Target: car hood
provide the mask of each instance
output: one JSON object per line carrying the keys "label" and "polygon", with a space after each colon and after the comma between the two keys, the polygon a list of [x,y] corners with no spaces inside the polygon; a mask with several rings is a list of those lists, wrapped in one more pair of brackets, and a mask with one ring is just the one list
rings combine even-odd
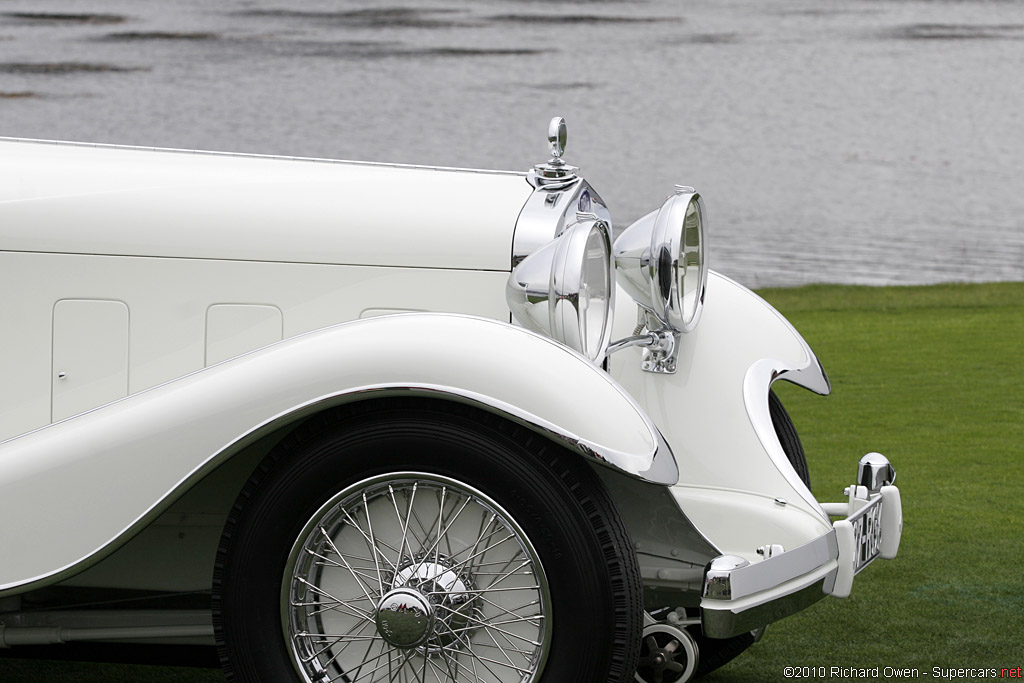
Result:
{"label": "car hood", "polygon": [[532,189],[523,174],[350,162],[0,139],[0,250],[15,251],[483,270],[509,271],[515,222]]}

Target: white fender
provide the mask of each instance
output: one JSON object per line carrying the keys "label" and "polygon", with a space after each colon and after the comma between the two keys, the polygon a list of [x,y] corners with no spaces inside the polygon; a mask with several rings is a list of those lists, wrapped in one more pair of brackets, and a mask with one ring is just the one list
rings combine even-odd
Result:
{"label": "white fender", "polygon": [[300,410],[319,404],[357,400],[374,391],[428,394],[472,403],[504,414],[579,451],[636,476],[663,483],[676,482],[675,462],[654,426],[628,394],[605,373],[578,354],[539,335],[495,320],[446,314],[407,314],[352,322],[299,336],[205,369],[0,444],[0,592],[56,580],[107,554],[125,536],[144,526],[174,498],[231,453],[235,444],[264,432]]}
{"label": "white fender", "polygon": [[[768,405],[768,390],[772,382],[783,377],[824,395],[830,392],[829,382],[812,350],[790,323],[765,301],[746,288],[716,272],[710,273],[701,321],[694,331],[683,335],[675,375],[642,372],[640,350],[634,347],[612,356],[611,374],[633,395],[662,432],[676,456],[681,478],[673,492],[687,516],[710,541],[723,550],[753,556],[757,547],[776,542],[789,550],[832,529],[827,516],[788,462],[772,426]],[[625,326],[616,330],[616,337],[631,335],[627,296],[621,296],[615,322],[623,318]],[[786,505],[776,504],[775,498],[786,500]]]}

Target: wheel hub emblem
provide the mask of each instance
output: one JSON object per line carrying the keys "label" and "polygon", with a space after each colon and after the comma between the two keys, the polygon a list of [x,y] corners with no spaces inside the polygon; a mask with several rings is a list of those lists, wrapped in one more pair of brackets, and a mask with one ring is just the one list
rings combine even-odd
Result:
{"label": "wheel hub emblem", "polygon": [[397,648],[413,648],[424,644],[433,633],[434,611],[430,601],[417,590],[401,587],[388,592],[378,604],[376,616],[376,624],[378,632],[384,640]]}

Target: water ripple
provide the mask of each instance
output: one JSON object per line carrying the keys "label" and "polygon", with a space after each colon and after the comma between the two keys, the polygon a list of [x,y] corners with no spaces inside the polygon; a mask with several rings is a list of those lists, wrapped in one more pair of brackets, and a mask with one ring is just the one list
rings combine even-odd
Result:
{"label": "water ripple", "polygon": [[241,10],[231,13],[235,16],[276,19],[294,19],[324,22],[356,27],[373,28],[447,28],[471,25],[463,21],[444,17],[460,12],[459,10],[443,8],[435,9],[422,9],[402,7],[391,7],[342,11],[321,11],[282,9]]}
{"label": "water ripple", "polygon": [[129,21],[127,16],[116,14],[92,13],[27,12],[7,12],[0,15],[1,16],[23,23],[36,23],[55,24],[59,23],[72,24],[114,24]]}
{"label": "water ripple", "polygon": [[127,72],[149,70],[142,67],[126,67],[108,64],[73,62],[24,63],[0,63],[0,73],[26,75],[36,75],[40,74],[53,75],[59,75],[76,73]]}
{"label": "water ripple", "polygon": [[918,23],[899,26],[885,33],[883,37],[902,40],[1007,40],[1019,40],[1024,38],[1024,25],[1018,24],[997,24],[993,25]]}
{"label": "water ripple", "polygon": [[111,33],[101,37],[100,40],[117,42],[146,41],[208,41],[222,39],[221,34],[207,32],[184,32],[153,31],[149,32],[121,32]]}

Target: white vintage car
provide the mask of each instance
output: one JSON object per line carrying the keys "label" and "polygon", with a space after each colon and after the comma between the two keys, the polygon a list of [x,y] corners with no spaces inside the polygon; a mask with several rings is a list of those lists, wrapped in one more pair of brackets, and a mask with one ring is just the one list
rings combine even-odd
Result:
{"label": "white vintage car", "polygon": [[88,641],[216,645],[228,679],[240,681],[681,682],[703,674],[745,650],[770,623],[828,596],[846,597],[858,572],[875,559],[895,557],[902,529],[901,501],[890,462],[877,453],[865,455],[842,503],[819,503],[811,493],[801,443],[771,386],[783,379],[827,395],[830,383],[808,345],[785,319],[751,291],[706,268],[704,204],[693,188],[677,186],[660,207],[613,237],[609,210],[597,192],[563,158],[565,122],[555,118],[548,131],[552,157],[526,174],[0,139],[0,378],[0,648]]}

